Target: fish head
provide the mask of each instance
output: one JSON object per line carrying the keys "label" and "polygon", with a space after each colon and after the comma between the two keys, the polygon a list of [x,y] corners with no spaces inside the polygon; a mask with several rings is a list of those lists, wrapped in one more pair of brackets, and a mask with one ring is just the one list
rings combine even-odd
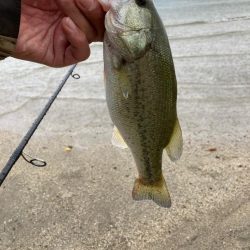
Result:
{"label": "fish head", "polygon": [[110,2],[111,8],[107,14],[105,20],[106,34],[111,45],[123,58],[129,61],[133,61],[143,56],[147,51],[149,49],[152,42],[152,14],[150,10],[150,5],[152,4],[152,0],[114,0]]}

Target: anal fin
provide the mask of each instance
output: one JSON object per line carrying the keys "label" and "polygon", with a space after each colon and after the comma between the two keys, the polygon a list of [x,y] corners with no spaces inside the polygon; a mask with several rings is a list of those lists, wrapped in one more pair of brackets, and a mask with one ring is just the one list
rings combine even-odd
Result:
{"label": "anal fin", "polygon": [[111,141],[114,146],[124,149],[128,148],[128,147],[122,136],[119,131],[117,127],[115,125],[113,132],[112,139]]}
{"label": "anal fin", "polygon": [[182,133],[178,118],[177,118],[173,132],[170,140],[168,146],[167,144],[166,150],[168,155],[171,160],[171,161],[175,162],[176,161],[181,157],[183,149],[183,142]]}

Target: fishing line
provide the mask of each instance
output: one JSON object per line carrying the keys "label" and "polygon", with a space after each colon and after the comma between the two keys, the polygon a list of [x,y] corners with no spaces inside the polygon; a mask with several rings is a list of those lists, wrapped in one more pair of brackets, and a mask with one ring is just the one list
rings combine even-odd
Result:
{"label": "fishing line", "polygon": [[41,112],[35,120],[31,127],[21,141],[10,157],[8,161],[3,169],[0,174],[0,186],[1,186],[13,167],[20,157],[22,156],[25,161],[32,165],[36,167],[45,167],[47,164],[47,162],[43,160],[36,158],[24,153],[23,151],[44,118],[64,86],[68,80],[70,76],[77,80],[77,79],[81,79],[79,74],[73,74],[74,71],[77,65],[78,64],[76,64],[71,67],[54,93],[48,101],[47,103]]}

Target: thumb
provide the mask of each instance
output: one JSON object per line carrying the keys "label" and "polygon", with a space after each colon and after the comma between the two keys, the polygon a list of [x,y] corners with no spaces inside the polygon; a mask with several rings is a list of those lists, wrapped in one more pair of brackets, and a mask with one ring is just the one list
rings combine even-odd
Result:
{"label": "thumb", "polygon": [[98,0],[102,7],[105,12],[107,12],[110,8],[111,2],[110,4],[111,0]]}

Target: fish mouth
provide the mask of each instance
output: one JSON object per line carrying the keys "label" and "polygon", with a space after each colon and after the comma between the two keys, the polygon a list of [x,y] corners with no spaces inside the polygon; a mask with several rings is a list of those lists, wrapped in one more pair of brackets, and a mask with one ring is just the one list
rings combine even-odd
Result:
{"label": "fish mouth", "polygon": [[126,26],[121,23],[118,18],[116,18],[114,17],[118,14],[112,9],[111,8],[107,14],[106,13],[105,22],[105,27],[107,32],[110,33],[114,33],[114,34],[123,32],[126,28]]}
{"label": "fish mouth", "polygon": [[124,24],[125,22],[126,17],[120,13],[122,12],[121,10],[125,4],[126,3],[132,1],[130,0],[115,0],[117,1],[113,1],[109,10],[106,15],[105,20],[105,27],[107,32],[115,34],[120,34],[128,32],[137,32],[142,30],[145,29],[145,30],[151,28],[151,24],[149,25],[148,25],[145,23],[140,24],[140,26],[136,28],[131,26],[127,24]]}
{"label": "fish mouth", "polygon": [[109,0],[110,10],[114,12],[118,12],[121,8],[121,7],[125,5],[132,0]]}
{"label": "fish mouth", "polygon": [[[130,17],[131,10],[136,6],[130,4],[129,8],[116,3],[111,8],[106,15],[105,19],[105,23],[106,33],[109,40],[112,45],[122,56],[126,61],[131,62],[136,60],[144,56],[146,52],[150,49],[153,38],[151,30],[152,30],[151,14],[147,12],[138,12],[138,14],[142,14],[142,16],[136,16],[137,11],[131,14],[132,21]],[[133,20],[135,17],[140,19],[135,22]],[[120,0],[129,2],[132,0]]]}
{"label": "fish mouth", "polygon": [[114,34],[129,34],[139,32],[144,30],[147,31],[149,30],[149,27],[145,25],[144,27],[141,27],[137,29],[134,28],[129,26],[130,25],[124,25],[115,11],[115,13],[111,10],[106,14],[105,23],[106,32]]}

